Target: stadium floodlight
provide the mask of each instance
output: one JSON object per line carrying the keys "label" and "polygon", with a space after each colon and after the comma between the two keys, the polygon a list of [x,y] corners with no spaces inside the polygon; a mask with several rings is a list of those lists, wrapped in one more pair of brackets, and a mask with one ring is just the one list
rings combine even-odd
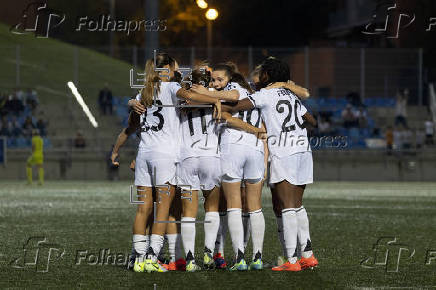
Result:
{"label": "stadium floodlight", "polygon": [[208,3],[206,1],[202,0],[197,0],[196,2],[199,8],[204,9],[208,7]]}
{"label": "stadium floodlight", "polygon": [[95,128],[99,127],[98,126],[98,124],[87,105],[86,104],[77,89],[73,82],[69,81],[67,84],[75,98],[79,104],[93,126]]}
{"label": "stadium floodlight", "polygon": [[211,21],[216,19],[217,18],[219,14],[217,10],[213,8],[209,8],[205,14],[206,18]]}

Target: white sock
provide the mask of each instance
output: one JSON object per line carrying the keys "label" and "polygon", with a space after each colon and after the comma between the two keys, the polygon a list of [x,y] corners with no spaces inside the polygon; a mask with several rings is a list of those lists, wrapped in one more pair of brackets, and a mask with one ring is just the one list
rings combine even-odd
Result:
{"label": "white sock", "polygon": [[227,210],[228,220],[228,226],[232,242],[233,249],[236,257],[238,256],[238,251],[240,251],[244,254],[244,246],[243,242],[244,236],[242,220],[241,212],[242,212],[241,208],[231,208]]}
{"label": "white sock", "polygon": [[184,248],[187,259],[188,258],[188,254],[190,251],[192,255],[192,259],[194,256],[195,246],[195,242],[196,228],[195,223],[192,222],[196,220],[197,219],[190,217],[182,217],[181,222],[181,234]]}
{"label": "white sock", "polygon": [[215,252],[221,254],[224,258],[224,251],[225,243],[228,227],[228,223],[227,212],[220,212],[220,222],[219,229],[217,235],[217,239],[215,245]]}
{"label": "white sock", "polygon": [[217,237],[218,232],[220,225],[220,217],[218,212],[206,212],[205,217],[204,229],[205,235],[205,247],[213,252],[213,251]]}
{"label": "white sock", "polygon": [[306,210],[305,210],[304,206],[300,206],[302,207],[298,208],[296,214],[298,222],[298,238],[300,242],[300,246],[301,254],[302,257],[307,258],[311,257],[313,253],[311,243],[309,229],[309,222]]}
{"label": "white sock", "polygon": [[133,234],[132,251],[132,255],[135,255],[135,252],[141,256],[143,256],[145,255],[150,243],[150,237],[147,235],[145,235]]}
{"label": "white sock", "polygon": [[154,260],[157,259],[157,255],[159,254],[164,242],[164,236],[153,234],[150,237],[150,247],[153,249],[154,255],[150,256],[150,258]]}
{"label": "white sock", "polygon": [[248,213],[242,213],[242,219],[244,231],[244,249],[246,248],[250,238],[251,229],[250,220],[250,214]]}
{"label": "white sock", "polygon": [[284,237],[286,249],[287,257],[290,263],[294,263],[297,261],[297,257],[295,256],[297,240],[298,225],[296,213],[296,208],[287,208],[282,210],[283,227],[284,233]]}
{"label": "white sock", "polygon": [[249,219],[251,227],[252,238],[253,248],[253,262],[255,258],[255,256],[258,252],[262,254],[264,238],[265,228],[265,221],[262,209],[257,210],[249,213],[250,216]]}
{"label": "white sock", "polygon": [[280,242],[282,248],[283,256],[286,257],[286,249],[284,237],[283,224],[283,220],[281,214],[280,216],[276,216],[277,226],[277,232],[278,238]]}
{"label": "white sock", "polygon": [[181,238],[180,234],[168,234],[164,235],[166,236],[168,243],[168,251],[170,255],[170,262],[175,262],[175,261],[183,256],[181,249]]}

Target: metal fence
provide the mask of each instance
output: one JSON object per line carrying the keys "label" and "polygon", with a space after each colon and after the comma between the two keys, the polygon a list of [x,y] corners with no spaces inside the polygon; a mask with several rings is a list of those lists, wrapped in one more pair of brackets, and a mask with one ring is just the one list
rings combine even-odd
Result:
{"label": "metal fence", "polygon": [[[233,60],[238,66],[240,71],[247,76],[259,64],[268,56],[274,56],[288,62],[291,69],[292,79],[297,83],[309,88],[313,97],[343,97],[352,92],[358,93],[362,98],[381,97],[394,97],[398,89],[409,87],[411,98],[411,103],[422,104],[424,89],[423,49],[377,49],[355,48],[255,48],[251,47],[239,48],[224,48],[216,47],[211,50],[209,60],[213,63]],[[144,66],[147,54],[144,48],[132,47],[120,47],[115,52],[115,58],[123,62],[115,62],[106,56],[110,53],[110,47],[97,47],[79,48],[63,44],[62,48],[51,46],[0,46],[0,53],[3,59],[3,70],[8,72],[0,81],[0,90],[16,87],[43,86],[50,89],[65,91],[65,81],[72,80],[81,88],[95,95],[105,82],[109,82],[117,95],[126,95],[129,90],[129,68],[135,68],[139,72]],[[181,67],[193,67],[200,61],[208,59],[208,50],[204,48],[191,47],[189,48],[163,48],[158,51],[166,51],[177,59]],[[53,75],[53,71],[59,71],[59,74]]]}

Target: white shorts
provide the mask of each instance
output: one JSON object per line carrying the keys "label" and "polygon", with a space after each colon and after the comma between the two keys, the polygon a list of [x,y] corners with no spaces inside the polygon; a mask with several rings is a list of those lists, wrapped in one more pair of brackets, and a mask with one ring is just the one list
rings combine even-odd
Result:
{"label": "white shorts", "polygon": [[[178,186],[185,189],[198,190],[212,190],[216,186],[220,185],[221,172],[220,167],[220,161],[219,157],[205,156],[198,157],[192,157],[184,159],[178,166],[177,168]],[[191,187],[187,188],[189,184]]]}
{"label": "white shorts", "polygon": [[285,180],[294,185],[301,185],[313,183],[313,166],[312,153],[308,151],[309,152],[302,152],[283,157],[273,156],[271,160],[270,172],[270,176],[269,183],[274,184]]}
{"label": "white shorts", "polygon": [[221,156],[221,168],[223,176],[222,177],[224,182],[238,182],[244,180],[256,183],[262,180],[264,175],[264,156],[263,152],[251,148],[243,145],[230,144],[222,145]]}
{"label": "white shorts", "polygon": [[174,156],[155,152],[150,152],[138,151],[136,159],[135,172],[135,186],[143,186],[150,187],[158,185],[163,185],[167,183],[174,185],[176,184],[176,159]]}

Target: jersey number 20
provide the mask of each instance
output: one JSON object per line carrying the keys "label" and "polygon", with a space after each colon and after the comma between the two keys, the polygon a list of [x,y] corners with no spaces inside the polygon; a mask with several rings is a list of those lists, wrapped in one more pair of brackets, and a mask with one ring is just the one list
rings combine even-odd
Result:
{"label": "jersey number 20", "polygon": [[[286,112],[285,111],[285,107],[288,107],[288,114],[284,120],[282,126],[282,132],[290,132],[295,130],[295,124],[297,124],[299,128],[304,129],[303,125],[299,120],[297,114],[298,104],[301,108],[301,104],[299,100],[296,100],[293,108],[289,100],[279,100],[277,103],[276,108],[277,112],[282,113]],[[295,123],[293,123],[291,119],[293,111],[294,111],[294,117]]]}

